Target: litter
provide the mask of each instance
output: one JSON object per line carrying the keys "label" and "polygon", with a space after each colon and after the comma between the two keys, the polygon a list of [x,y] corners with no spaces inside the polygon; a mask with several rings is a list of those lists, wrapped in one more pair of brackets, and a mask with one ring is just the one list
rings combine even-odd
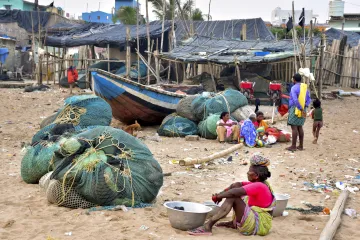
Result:
{"label": "litter", "polygon": [[354,133],[358,134],[360,132],[356,130],[353,130],[353,134]]}
{"label": "litter", "polygon": [[72,236],[72,232],[65,232],[65,236]]}
{"label": "litter", "polygon": [[357,217],[357,213],[355,209],[345,209],[344,213],[350,217],[352,218],[356,218]]}
{"label": "litter", "polygon": [[140,230],[141,230],[145,231],[149,229],[150,228],[144,225],[143,224],[140,228]]}
{"label": "litter", "polygon": [[285,211],[284,211],[282,215],[283,217],[287,217],[289,214],[289,212]]}

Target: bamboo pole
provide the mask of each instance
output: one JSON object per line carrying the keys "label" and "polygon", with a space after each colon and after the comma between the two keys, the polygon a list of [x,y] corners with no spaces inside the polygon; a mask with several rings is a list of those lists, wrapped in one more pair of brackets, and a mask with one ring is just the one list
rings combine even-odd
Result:
{"label": "bamboo pole", "polygon": [[[56,79],[55,74],[56,68],[55,61],[55,57],[53,57],[52,71],[53,81],[54,86],[55,84]],[[53,56],[55,56],[56,52],[56,50],[54,46],[53,48]]]}
{"label": "bamboo pole", "polygon": [[[164,35],[164,29],[165,17],[166,13],[165,15],[166,9],[166,0],[163,0],[163,12],[162,23],[162,27],[161,42],[160,51],[161,55],[163,53],[163,49]],[[160,62],[161,64],[161,60],[160,58]]]}
{"label": "bamboo pole", "polygon": [[35,78],[36,76],[36,70],[35,55],[35,43],[34,28],[33,18],[32,11],[30,13],[31,17],[32,31],[32,51],[33,57],[32,70],[33,74],[32,72],[33,75],[35,70]]}
{"label": "bamboo pole", "polygon": [[325,34],[322,34],[321,42],[320,61],[320,69],[318,79],[318,95],[321,100],[322,97],[322,90],[323,74],[323,66],[324,56],[325,38]]}
{"label": "bamboo pole", "polygon": [[108,43],[107,46],[108,59],[109,63],[108,61],[108,72],[110,72],[110,46]]}
{"label": "bamboo pole", "polygon": [[[313,47],[313,20],[311,20],[310,23],[310,29],[309,33],[310,41],[310,56],[311,54],[312,55]],[[311,56],[310,59],[310,72],[313,73],[313,57]]]}
{"label": "bamboo pole", "polygon": [[[137,49],[140,49],[139,36],[139,0],[137,0]],[[140,84],[140,58],[138,54],[137,58],[137,62],[138,74],[138,81]]]}
{"label": "bamboo pole", "polygon": [[214,91],[216,94],[217,90],[216,87],[216,83],[214,77],[212,66],[210,62],[208,62],[208,64],[212,80],[213,84]]}
{"label": "bamboo pole", "polygon": [[[150,52],[151,52],[150,47],[150,37],[149,20],[148,4],[148,0],[146,0],[146,21],[147,37],[147,42],[148,58],[148,62],[150,66],[151,55]],[[150,70],[148,66],[147,73],[147,85],[151,84],[150,83]]]}
{"label": "bamboo pole", "polygon": [[336,233],[337,229],[341,223],[341,216],[344,210],[346,202],[350,192],[348,190],[344,190],[340,195],[337,200],[331,212],[330,217],[330,218],[327,223],[320,236],[319,240],[332,240],[334,237]]}
{"label": "bamboo pole", "polygon": [[[60,61],[58,61],[57,67],[58,71],[57,69],[58,73],[58,77],[59,87],[60,85],[60,80],[61,76],[60,71],[61,73],[60,68],[60,64],[59,66]],[[60,60],[61,58],[61,51],[59,47],[58,49],[58,56]]]}
{"label": "bamboo pole", "polygon": [[156,70],[155,68],[156,72],[156,83],[158,83],[158,79],[160,79],[160,65],[159,63],[158,52],[159,54],[158,50],[155,50],[154,53],[155,66]]}
{"label": "bamboo pole", "polygon": [[179,161],[179,165],[182,166],[187,166],[195,164],[199,164],[211,161],[215,159],[220,158],[229,154],[239,149],[244,145],[241,144],[237,144],[227,149],[216,153],[208,156],[206,157],[193,159],[189,158],[185,158],[185,159]]}
{"label": "bamboo pole", "polygon": [[[130,42],[129,44],[130,38],[130,28],[128,27],[126,27],[126,76],[129,77],[130,73],[131,64],[131,60],[130,53],[131,55]],[[140,75],[140,73],[138,70],[138,75]],[[110,64],[110,63],[111,62],[107,63]]]}
{"label": "bamboo pole", "polygon": [[177,84],[179,84],[178,70],[178,63],[175,62],[175,68],[176,76]]}
{"label": "bamboo pole", "polygon": [[295,44],[296,45],[295,41],[297,37],[295,26],[295,14],[294,5],[294,1],[292,1],[292,9],[293,25],[293,34],[292,38],[293,37],[294,53],[295,59],[294,57],[295,63],[294,61],[295,68],[296,73],[297,71],[297,59],[296,48]]}
{"label": "bamboo pole", "polygon": [[49,76],[50,78],[49,74],[50,76],[49,71],[50,73],[49,68],[49,57],[48,50],[48,46],[46,46],[46,54],[47,52],[46,57],[46,73],[47,83],[49,86]]}

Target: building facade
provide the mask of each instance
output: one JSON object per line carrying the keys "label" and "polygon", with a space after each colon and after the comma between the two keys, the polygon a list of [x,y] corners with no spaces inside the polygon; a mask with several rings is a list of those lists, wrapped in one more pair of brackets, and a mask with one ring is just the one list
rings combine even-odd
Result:
{"label": "building facade", "polygon": [[[32,11],[34,10],[35,6],[35,1],[17,0],[0,0],[0,9],[13,10]],[[42,11],[47,11],[49,7],[50,8],[53,9],[54,7],[39,5],[39,10]],[[57,9],[56,7],[55,9]]]}
{"label": "building facade", "polygon": [[[271,22],[273,26],[281,26],[282,24],[286,24],[290,16],[292,16],[292,10],[282,10],[279,6],[272,11],[271,18]],[[305,25],[310,24],[310,21],[314,18],[318,17],[318,15],[314,14],[312,10],[306,10],[305,8]],[[295,10],[295,22],[298,23],[299,21],[300,16],[302,12],[302,10]]]}
{"label": "building facade", "polygon": [[82,20],[87,22],[104,23],[112,23],[112,14],[106,13],[107,12],[97,11],[91,11],[93,12],[86,13],[82,13]]}
{"label": "building facade", "polygon": [[334,28],[339,30],[350,31],[360,33],[360,13],[344,13],[345,6],[345,2],[341,0],[335,0],[329,2],[329,14],[330,20],[328,21],[329,27]]}

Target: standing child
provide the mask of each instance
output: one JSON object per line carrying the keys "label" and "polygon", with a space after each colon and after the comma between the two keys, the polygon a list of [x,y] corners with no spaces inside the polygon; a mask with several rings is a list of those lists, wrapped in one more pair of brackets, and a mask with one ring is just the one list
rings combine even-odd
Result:
{"label": "standing child", "polygon": [[323,111],[321,107],[321,102],[319,99],[315,99],[317,100],[314,100],[313,105],[314,108],[311,115],[313,120],[314,120],[313,127],[313,133],[314,139],[313,144],[317,144],[317,142],[319,137],[320,129],[322,128],[323,124]]}

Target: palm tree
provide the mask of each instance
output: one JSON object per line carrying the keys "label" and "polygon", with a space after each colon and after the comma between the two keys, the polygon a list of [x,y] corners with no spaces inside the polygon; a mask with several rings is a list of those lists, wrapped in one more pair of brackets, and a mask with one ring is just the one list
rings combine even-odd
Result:
{"label": "palm tree", "polygon": [[[116,12],[115,17],[116,20],[120,20],[121,23],[127,25],[136,25],[137,23],[137,12],[136,8],[131,7],[127,6],[123,6],[125,7],[122,7]],[[114,23],[114,18],[113,21]]]}
{"label": "palm tree", "polygon": [[165,0],[166,8],[165,13],[163,13],[163,8],[164,0],[149,0],[149,2],[151,2],[154,9],[153,12],[155,14],[157,18],[161,20],[163,18],[163,14],[165,14],[165,20],[172,20],[172,11],[175,7],[175,18],[179,18],[183,20],[190,20],[192,15],[193,15],[192,12],[194,12],[194,0],[186,0],[181,6],[181,8],[182,12],[178,7],[177,1],[180,3],[180,0],[170,0]]}

